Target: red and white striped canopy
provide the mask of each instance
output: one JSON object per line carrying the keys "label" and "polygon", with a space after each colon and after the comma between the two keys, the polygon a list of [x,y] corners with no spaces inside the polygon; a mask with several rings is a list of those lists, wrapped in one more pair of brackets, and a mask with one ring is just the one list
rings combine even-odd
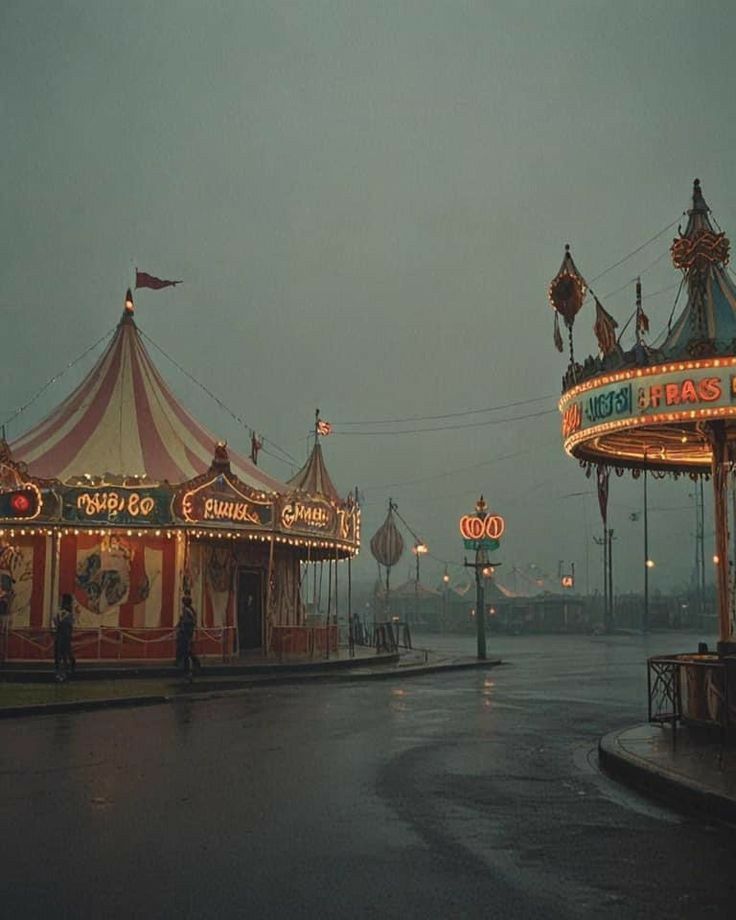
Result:
{"label": "red and white striped canopy", "polygon": [[294,477],[288,481],[288,485],[296,490],[316,495],[322,495],[335,502],[340,502],[341,498],[327,470],[322,453],[321,445],[317,442],[305,464]]}
{"label": "red and white striped canopy", "polygon": [[[66,482],[85,475],[142,476],[154,481],[180,483],[207,471],[211,464],[217,440],[181,406],[163,380],[147,352],[131,314],[125,312],[107,349],[77,389],[45,419],[10,445],[13,458],[26,463],[32,476]],[[231,468],[246,484],[261,491],[288,491],[286,486],[263,472],[249,460],[230,451]]]}

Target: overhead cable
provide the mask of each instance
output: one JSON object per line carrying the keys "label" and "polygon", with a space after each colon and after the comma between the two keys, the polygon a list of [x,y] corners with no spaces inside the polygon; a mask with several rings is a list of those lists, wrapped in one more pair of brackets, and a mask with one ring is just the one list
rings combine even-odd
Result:
{"label": "overhead cable", "polygon": [[683,212],[675,220],[639,246],[591,279],[588,283],[589,285],[595,283],[611,271],[623,264],[659,238],[665,233],[681,221],[682,217],[687,213]]}
{"label": "overhead cable", "polygon": [[7,418],[1,424],[4,426],[15,420],[20,415],[36,402],[39,397],[51,386],[56,382],[69,370],[79,363],[86,356],[114,333],[116,326],[102,335],[99,339],[89,346],[77,357],[67,364],[63,369],[48,380],[27,402],[17,409]]}
{"label": "overhead cable", "polygon": [[[147,341],[191,381],[195,384],[237,423],[250,432],[255,431],[244,419],[231,409],[218,397],[181,365],[154,341],[139,327],[138,331]],[[262,436],[263,441],[269,444],[284,455],[285,459],[269,452],[269,455],[283,463],[299,466],[298,462],[290,453],[268,438]]]}
{"label": "overhead cable", "polygon": [[335,422],[336,425],[347,426],[374,424],[389,424],[422,421],[432,421],[478,414],[484,414],[529,404],[558,398],[557,394],[549,394],[543,396],[507,403],[485,408],[469,410],[460,410],[438,415],[404,417]]}
{"label": "overhead cable", "polygon": [[348,436],[384,436],[458,430],[501,424],[510,424],[528,419],[540,417],[556,413],[556,408],[537,412],[500,419],[493,419],[456,425],[447,425],[421,428],[386,430],[348,431],[333,431],[333,435]]}

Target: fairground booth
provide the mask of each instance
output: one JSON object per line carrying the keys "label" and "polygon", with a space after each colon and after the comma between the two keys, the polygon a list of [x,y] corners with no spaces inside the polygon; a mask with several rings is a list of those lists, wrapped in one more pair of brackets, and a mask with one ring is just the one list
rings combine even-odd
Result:
{"label": "fairground booth", "polygon": [[52,621],[62,593],[75,598],[75,652],[80,658],[172,660],[182,594],[191,593],[198,618],[197,654],[226,658],[239,654],[328,654],[337,647],[336,617],[307,622],[301,590],[311,564],[329,564],[337,579],[337,562],[355,556],[359,547],[359,511],[352,498],[343,501],[329,478],[317,437],[307,463],[290,482],[280,482],[209,434],[178,402],[152,362],[135,322],[131,296],[108,347],[81,384],[46,419],[12,443],[0,442],[0,656],[6,660],[50,659],[53,653]]}

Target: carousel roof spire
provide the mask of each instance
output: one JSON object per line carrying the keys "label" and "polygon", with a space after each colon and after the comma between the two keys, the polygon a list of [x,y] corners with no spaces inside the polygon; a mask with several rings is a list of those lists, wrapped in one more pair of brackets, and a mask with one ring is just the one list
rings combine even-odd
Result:
{"label": "carousel roof spire", "polygon": [[668,357],[690,356],[700,357],[715,353],[736,339],[736,286],[726,270],[729,257],[730,243],[724,232],[717,232],[711,223],[710,210],[703,196],[700,181],[695,179],[686,229],[672,244],[671,253],[674,266],[684,272],[689,299],[662,346],[662,352]]}
{"label": "carousel roof spire", "polygon": [[342,500],[328,473],[319,441],[315,440],[314,446],[304,466],[288,481],[288,485],[293,489],[315,495],[320,495],[338,502]]}

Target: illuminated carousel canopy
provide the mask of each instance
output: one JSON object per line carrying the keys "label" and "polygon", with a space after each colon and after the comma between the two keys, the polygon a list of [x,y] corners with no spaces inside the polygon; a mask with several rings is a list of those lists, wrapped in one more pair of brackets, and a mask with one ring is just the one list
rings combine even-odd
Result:
{"label": "illuminated carousel canopy", "polygon": [[571,363],[564,378],[560,409],[565,450],[583,462],[635,469],[647,467],[676,473],[711,473],[715,440],[719,450],[736,443],[736,286],[727,271],[729,242],[723,233],[714,229],[697,179],[686,229],[673,243],[671,251],[674,266],[682,272],[688,300],[659,348],[648,347],[642,337],[649,323],[639,309],[637,316],[637,340],[633,349],[625,353],[617,342],[581,364]]}
{"label": "illuminated carousel canopy", "polygon": [[280,543],[311,559],[351,556],[358,552],[360,537],[360,512],[352,497],[341,499],[326,470],[319,443],[302,470],[288,484],[278,481],[210,435],[176,400],[150,359],[133,318],[131,297],[110,344],[86,378],[47,418],[9,446],[0,441],[0,529],[28,524],[36,531],[51,523],[66,533],[77,533],[81,526],[102,536],[117,527],[142,537],[146,527],[180,537],[185,530],[196,538],[223,538]]}

